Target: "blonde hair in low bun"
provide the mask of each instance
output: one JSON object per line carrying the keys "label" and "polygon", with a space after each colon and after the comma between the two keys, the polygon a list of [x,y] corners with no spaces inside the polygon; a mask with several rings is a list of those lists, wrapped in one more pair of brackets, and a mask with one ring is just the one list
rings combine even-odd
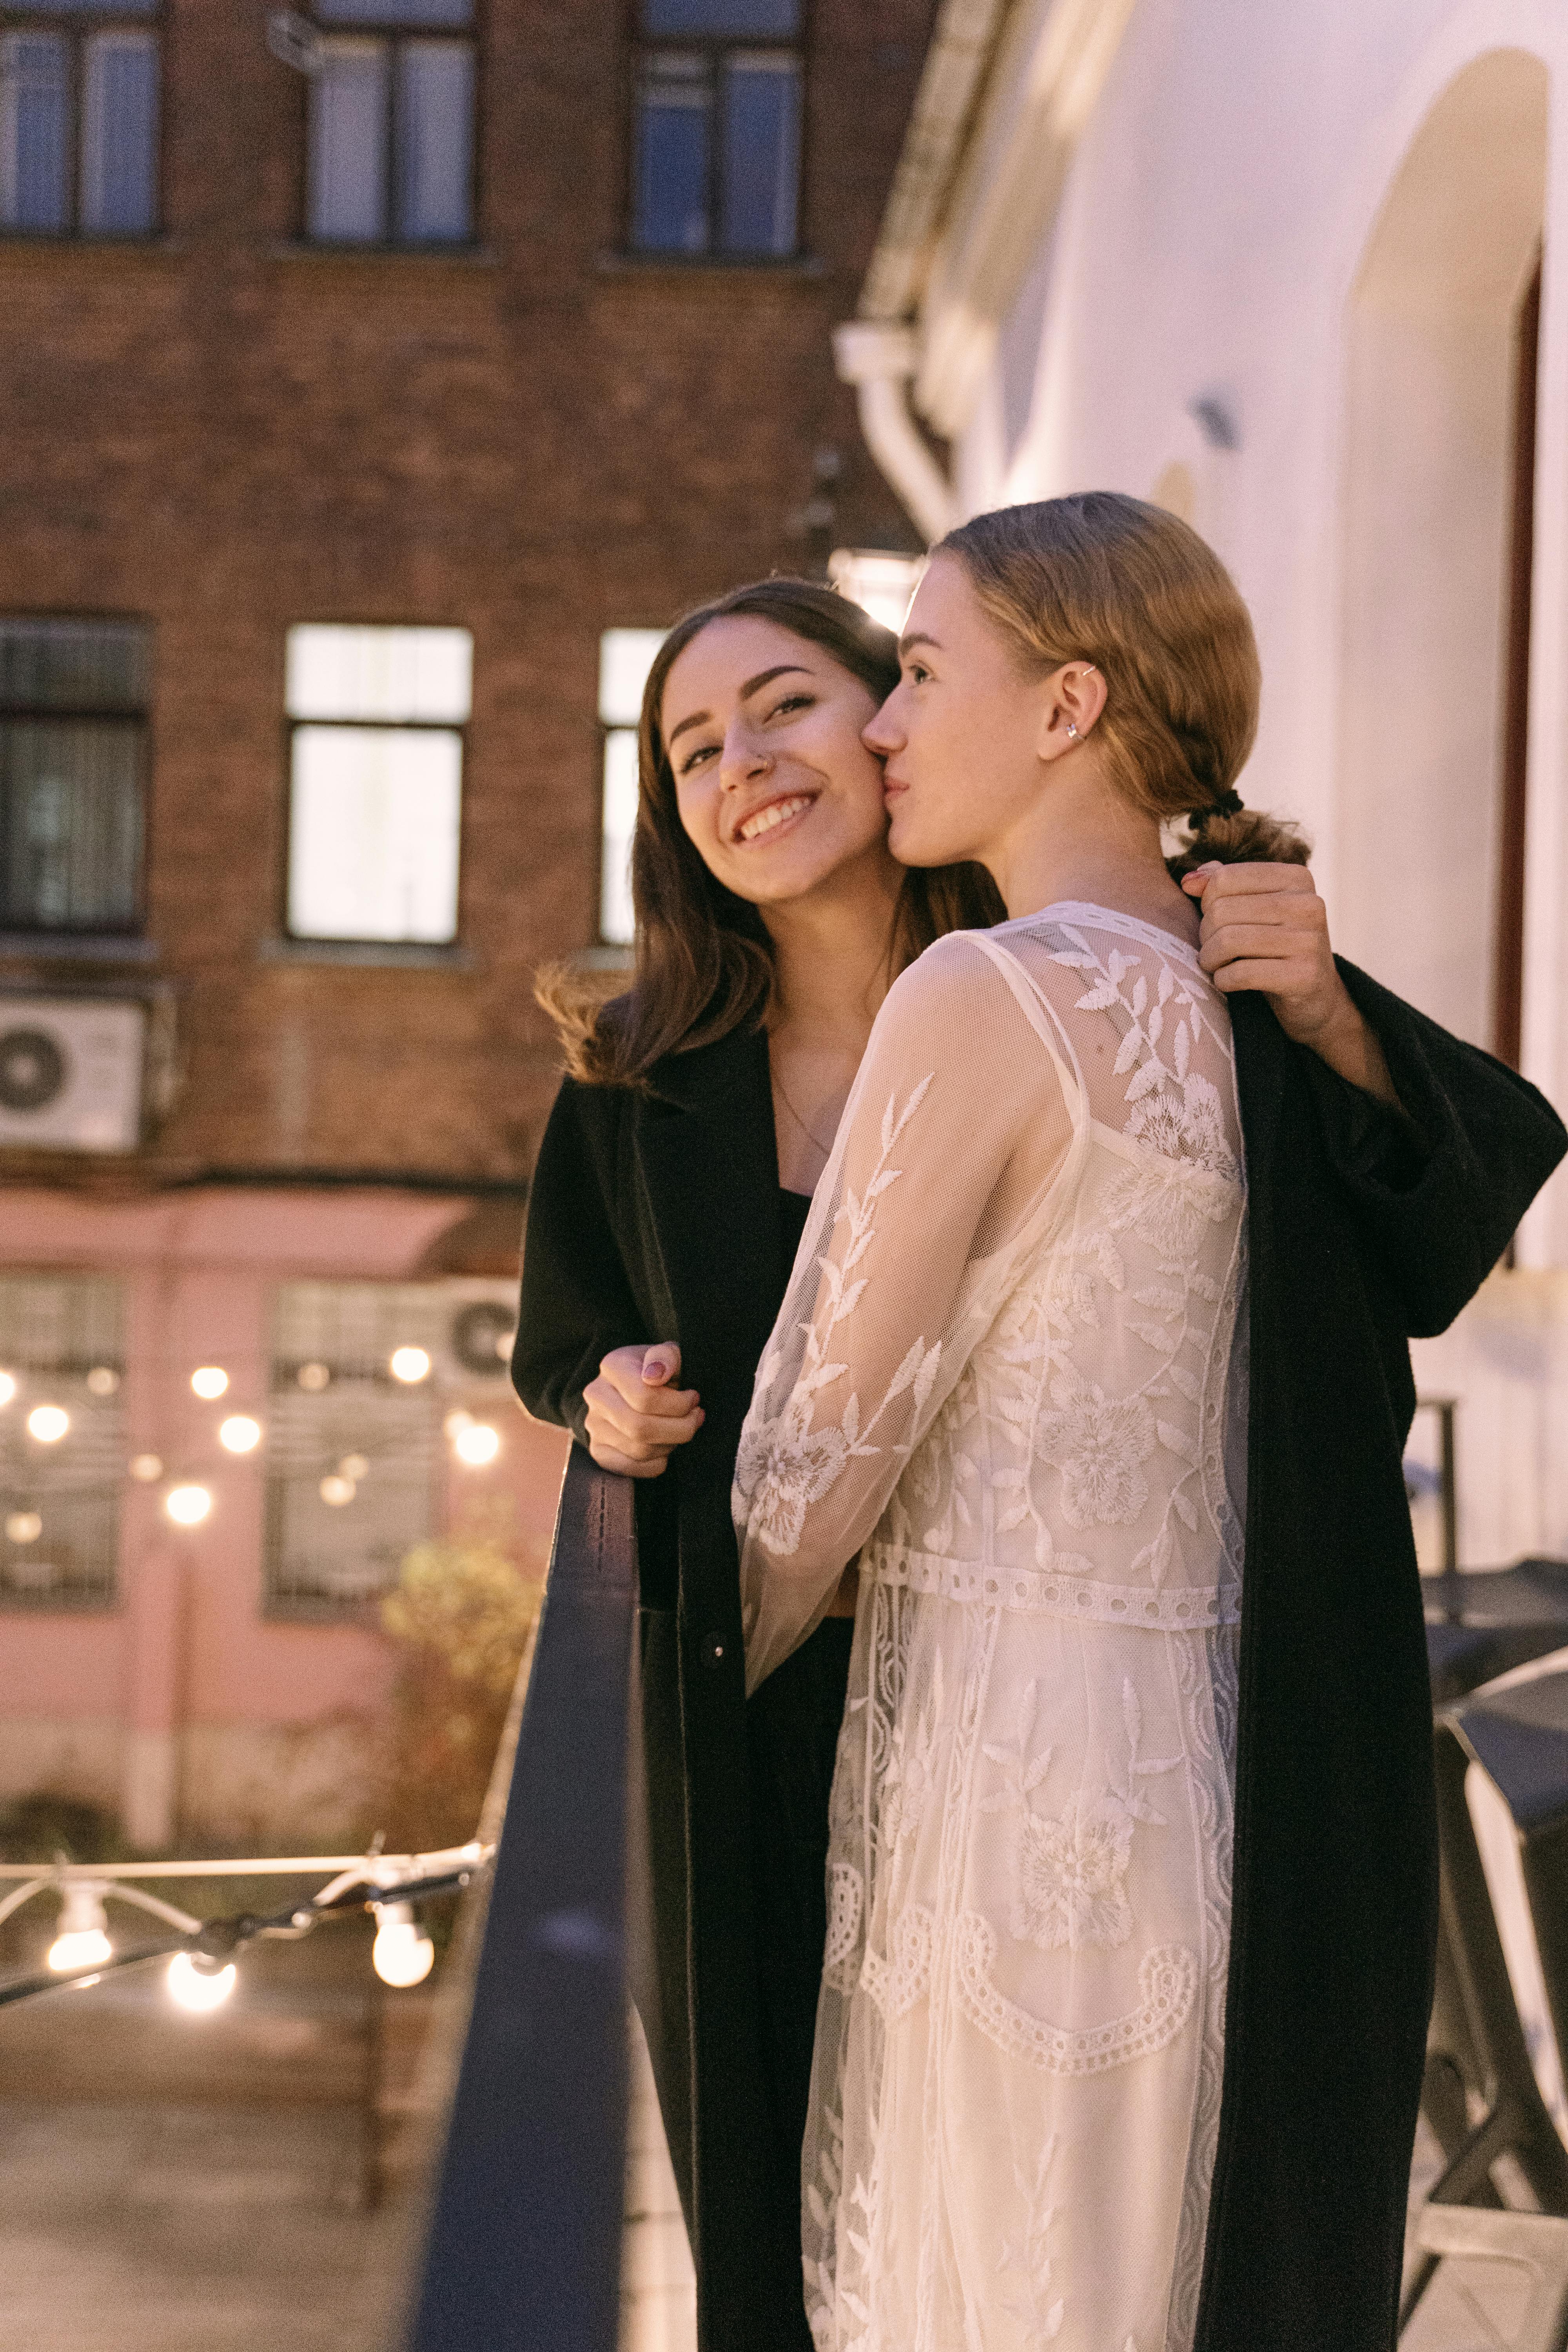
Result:
{"label": "blonde hair in low bun", "polygon": [[1170,870],[1177,876],[1202,863],[1268,859],[1304,864],[1310,851],[1300,829],[1287,821],[1234,805],[1234,783],[1252,749],[1258,720],[1261,672],[1250,615],[1219,558],[1190,526],[1163,509],[1116,492],[1089,492],[982,513],[946,535],[936,551],[962,561],[979,599],[1027,671],[1046,674],[1077,658],[1095,664],[1105,680],[1108,698],[1093,732],[1112,783],[1135,804],[1178,832]]}

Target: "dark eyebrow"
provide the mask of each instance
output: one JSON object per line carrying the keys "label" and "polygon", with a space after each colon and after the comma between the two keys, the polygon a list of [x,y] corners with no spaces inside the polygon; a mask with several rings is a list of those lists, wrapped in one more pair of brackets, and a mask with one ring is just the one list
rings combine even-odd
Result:
{"label": "dark eyebrow", "polygon": [[913,647],[922,645],[928,645],[938,650],[942,649],[939,641],[928,632],[914,632],[900,637],[899,649],[901,657],[906,656]]}
{"label": "dark eyebrow", "polygon": [[[743,702],[780,676],[797,673],[805,675],[812,674],[805,666],[785,664],[776,666],[754,676],[741,687],[739,698]],[[682,733],[693,727],[709,723],[711,714],[702,711],[691,715],[680,721],[670,732],[666,740],[667,751]]]}

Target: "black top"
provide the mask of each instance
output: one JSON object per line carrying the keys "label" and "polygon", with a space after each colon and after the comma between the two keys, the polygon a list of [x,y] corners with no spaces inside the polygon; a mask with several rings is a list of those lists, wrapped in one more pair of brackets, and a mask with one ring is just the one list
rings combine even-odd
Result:
{"label": "black top", "polygon": [[804,1233],[813,1197],[810,1193],[800,1193],[781,1186],[778,1193],[781,1253],[781,1284],[786,1287]]}

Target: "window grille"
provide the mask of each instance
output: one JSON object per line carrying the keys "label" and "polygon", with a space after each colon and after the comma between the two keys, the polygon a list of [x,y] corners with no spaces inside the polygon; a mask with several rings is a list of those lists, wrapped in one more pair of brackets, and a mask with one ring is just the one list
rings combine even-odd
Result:
{"label": "window grille", "polygon": [[[121,1402],[121,1299],[119,1283],[99,1276],[0,1276],[0,1390],[15,1389],[0,1410],[0,1605],[9,1608],[103,1610],[115,1604],[124,1439]],[[64,1412],[65,1433],[47,1443],[29,1432],[28,1420],[41,1407]]]}
{"label": "window grille", "polygon": [[633,941],[635,928],[630,883],[630,856],[639,792],[637,728],[646,680],[665,633],[659,630],[618,628],[603,633],[600,643],[598,710],[604,732],[603,762],[600,936],[606,944],[626,945]]}
{"label": "window grille", "polygon": [[473,0],[317,0],[314,15],[323,32],[310,79],[307,224],[311,238],[334,243],[439,245],[467,241],[472,234],[476,76],[475,43],[462,35],[473,25]]}
{"label": "window grille", "polygon": [[783,258],[796,252],[802,128],[800,0],[642,0],[633,144],[632,244],[640,250],[699,257]]}
{"label": "window grille", "polygon": [[151,631],[130,622],[0,618],[0,929],[14,931],[133,932],[140,923],[147,701],[150,694]]}
{"label": "window grille", "polygon": [[147,236],[156,226],[160,79],[157,0],[0,0],[0,230],[36,235]]}
{"label": "window grille", "polygon": [[[512,1288],[471,1282],[419,1285],[302,1284],[282,1286],[275,1302],[268,1448],[264,1606],[271,1615],[310,1618],[357,1615],[394,1583],[407,1550],[432,1533],[440,1517],[445,1468],[441,1418],[460,1398],[507,1397],[507,1360],[517,1298]],[[417,1381],[402,1382],[390,1369],[395,1350],[421,1349],[430,1369]]]}
{"label": "window grille", "polygon": [[463,732],[471,705],[472,638],[466,630],[302,625],[289,630],[285,701],[291,724],[287,925],[290,936],[303,939],[439,944],[457,934]]}

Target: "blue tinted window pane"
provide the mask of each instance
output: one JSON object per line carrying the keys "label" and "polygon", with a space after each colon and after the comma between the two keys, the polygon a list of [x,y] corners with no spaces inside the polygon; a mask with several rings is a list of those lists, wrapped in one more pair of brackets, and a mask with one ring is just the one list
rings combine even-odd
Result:
{"label": "blue tinted window pane", "polygon": [[474,16],[474,0],[315,0],[314,15],[321,23],[367,25],[391,28],[415,27],[456,28],[471,26]]}
{"label": "blue tinted window pane", "polygon": [[400,53],[398,103],[398,235],[411,241],[463,240],[469,236],[473,101],[473,52],[468,43],[446,41],[408,43]]}
{"label": "blue tinted window pane", "polygon": [[309,228],[312,236],[331,241],[379,241],[386,235],[386,163],[389,61],[386,45],[373,41],[342,40],[326,43],[322,68],[310,79]]}
{"label": "blue tinted window pane", "polygon": [[68,93],[66,44],[59,37],[13,32],[0,39],[0,226],[28,230],[58,230],[68,226]]}
{"label": "blue tinted window pane", "polygon": [[684,60],[658,60],[645,71],[637,110],[635,244],[641,249],[694,254],[707,251],[710,242],[709,199],[710,88],[699,64],[683,69]]}
{"label": "blue tinted window pane", "polygon": [[152,34],[116,32],[97,35],[86,43],[81,155],[81,223],[87,229],[126,235],[146,234],[153,226],[155,210],[155,163],[158,92],[158,50]]}
{"label": "blue tinted window pane", "polygon": [[794,38],[800,26],[800,0],[643,0],[643,22],[648,34],[679,37],[703,35],[768,38]]}
{"label": "blue tinted window pane", "polygon": [[777,256],[791,255],[795,249],[800,110],[798,67],[792,57],[742,56],[730,59],[724,72],[722,246],[727,251]]}

